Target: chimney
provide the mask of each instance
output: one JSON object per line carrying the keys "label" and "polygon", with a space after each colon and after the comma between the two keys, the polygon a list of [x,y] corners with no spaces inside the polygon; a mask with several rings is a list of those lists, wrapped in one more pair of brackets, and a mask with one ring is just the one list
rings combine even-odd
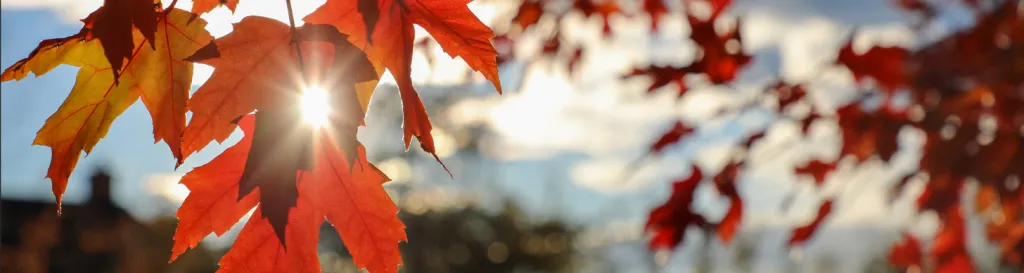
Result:
{"label": "chimney", "polygon": [[111,195],[111,182],[112,178],[109,172],[106,168],[97,168],[94,172],[90,179],[91,189],[91,195],[89,203],[112,204]]}

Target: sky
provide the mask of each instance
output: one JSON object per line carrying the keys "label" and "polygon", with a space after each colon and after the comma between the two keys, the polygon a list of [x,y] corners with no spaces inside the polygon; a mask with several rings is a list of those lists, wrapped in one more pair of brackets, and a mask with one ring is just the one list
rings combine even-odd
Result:
{"label": "sky", "polygon": [[[602,41],[597,21],[577,18],[576,27],[565,30],[568,37],[591,46],[576,74],[569,77],[564,69],[539,61],[532,64],[516,63],[501,68],[506,94],[499,96],[477,75],[469,85],[461,84],[465,65],[434,48],[435,67],[429,67],[421,51],[414,60],[413,77],[425,100],[445,95],[452,86],[469,89],[477,94],[456,102],[444,116],[453,126],[484,125],[491,131],[483,150],[503,170],[494,183],[533,212],[550,213],[552,206],[544,200],[553,189],[546,181],[572,181],[560,186],[564,196],[557,212],[571,221],[605,227],[613,233],[641,236],[645,213],[665,200],[670,181],[686,175],[690,163],[700,164],[709,173],[722,167],[732,143],[772,122],[771,113],[754,111],[737,117],[711,118],[714,109],[738,103],[735,98],[750,94],[777,78],[810,83],[814,101],[829,108],[841,104],[853,86],[849,72],[829,65],[838,47],[844,42],[855,25],[859,31],[854,44],[859,51],[878,44],[918,47],[970,24],[970,14],[954,11],[940,13],[938,22],[914,36],[906,15],[890,8],[888,0],[741,0],[728,14],[743,14],[744,50],[755,57],[734,84],[736,94],[713,87],[696,88],[680,101],[672,100],[673,90],[646,96],[646,79],[620,81],[617,76],[635,66],[686,63],[694,49],[684,38],[689,31],[679,16],[666,16],[659,38],[647,34],[648,20],[612,17],[616,37]],[[833,158],[838,154],[836,129],[834,124],[815,124],[810,137],[799,139],[796,124],[781,122],[771,128],[767,137],[752,152],[757,154],[740,183],[740,191],[747,199],[745,225],[788,226],[810,219],[823,194],[840,193],[840,202],[828,227],[866,226],[895,228],[914,224],[907,206],[891,210],[883,205],[888,184],[905,169],[914,166],[917,154],[913,149],[901,149],[890,166],[877,165],[854,170],[848,166],[832,174],[823,193],[814,193],[809,179],[794,176],[790,167],[813,158]],[[137,217],[146,218],[173,212],[188,190],[174,183],[187,171],[206,162],[240,137],[237,133],[222,145],[212,144],[175,171],[173,158],[164,143],[153,143],[151,119],[141,103],[136,103],[116,120],[105,138],[80,162],[71,177],[65,200],[69,203],[83,202],[89,193],[85,182],[93,166],[111,165],[119,182],[113,198]],[[48,179],[44,179],[49,160],[49,147],[31,146],[35,133],[66,97],[74,82],[75,69],[64,65],[39,78],[3,83],[0,95],[0,163],[3,198],[52,200]],[[72,34],[80,28],[78,21],[102,3],[97,0],[3,0],[0,15],[0,65],[7,67],[28,54],[40,40]],[[659,134],[678,118],[702,124],[692,140],[666,150],[666,156],[647,161],[628,182],[616,180]],[[202,17],[210,22],[207,29],[218,38],[231,30],[231,23],[253,13],[286,21],[283,1],[243,0],[234,14],[222,7]],[[470,8],[485,22],[497,27],[505,27],[513,11],[507,0],[472,3]],[[397,130],[398,123],[372,123],[359,134],[370,150],[402,150],[400,136],[370,140],[371,132]],[[714,218],[724,215],[727,202],[713,194],[701,194],[696,202]],[[791,212],[780,215],[777,208],[788,192],[800,191]],[[393,81],[386,76],[373,99],[394,98]],[[310,12],[323,1],[294,1],[297,18]],[[208,78],[213,69],[197,64],[194,89]],[[901,135],[901,146],[915,147],[921,138],[908,131]],[[436,165],[422,164],[432,169],[430,179],[447,179]],[[375,110],[372,102],[370,115],[397,115],[397,110]],[[517,52],[538,46],[538,41],[527,41]],[[182,0],[177,7],[188,10],[191,2]]]}

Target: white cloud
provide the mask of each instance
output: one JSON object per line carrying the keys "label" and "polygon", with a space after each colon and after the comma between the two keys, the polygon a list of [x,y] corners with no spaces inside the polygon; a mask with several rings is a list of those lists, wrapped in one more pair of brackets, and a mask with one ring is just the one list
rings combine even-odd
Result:
{"label": "white cloud", "polygon": [[68,23],[76,23],[103,4],[103,0],[1,0],[0,7],[7,9],[53,9],[60,15],[60,19]]}

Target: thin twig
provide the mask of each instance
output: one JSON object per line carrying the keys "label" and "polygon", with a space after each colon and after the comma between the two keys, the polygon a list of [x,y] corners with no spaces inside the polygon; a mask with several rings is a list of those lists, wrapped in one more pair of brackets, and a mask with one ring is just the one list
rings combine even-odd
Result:
{"label": "thin twig", "polygon": [[305,71],[303,56],[300,45],[298,40],[292,5],[290,0],[285,0],[287,7],[288,14],[292,37],[291,38],[291,42],[295,45],[299,67],[302,77],[303,84],[306,84],[307,80],[307,75]]}

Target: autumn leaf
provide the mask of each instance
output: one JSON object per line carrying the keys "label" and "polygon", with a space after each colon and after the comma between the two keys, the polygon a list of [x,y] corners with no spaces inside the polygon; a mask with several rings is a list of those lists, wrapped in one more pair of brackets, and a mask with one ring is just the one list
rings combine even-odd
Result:
{"label": "autumn leaf", "polygon": [[860,103],[854,102],[836,110],[838,121],[843,139],[840,155],[851,155],[857,158],[858,162],[863,162],[871,156],[876,154],[887,163],[899,149],[898,140],[899,133],[906,122],[906,117],[901,114],[888,111],[884,108],[870,113],[864,111]]}
{"label": "autumn leaf", "polygon": [[[295,206],[298,194],[295,172],[301,170],[311,170],[313,127],[301,123],[300,90],[306,85],[297,79],[307,77],[312,83],[328,90],[333,102],[330,123],[324,130],[344,148],[349,162],[355,162],[356,131],[363,118],[355,90],[356,83],[376,79],[376,73],[364,54],[348,42],[345,36],[329,25],[306,24],[296,34],[306,56],[303,70],[297,69],[298,60],[290,43],[292,35],[287,26],[273,19],[258,17],[247,17],[237,24],[234,32],[209,44],[189,59],[210,64],[217,68],[211,79],[198,90],[192,101],[194,114],[190,127],[196,125],[201,137],[209,122],[214,123],[213,127],[233,128],[234,124],[225,118],[257,110],[253,141],[239,185],[239,197],[245,196],[257,188],[261,188],[260,202],[262,210],[261,216],[266,217],[283,245],[287,245],[286,230],[291,208]],[[234,108],[216,104],[231,101],[241,103]],[[259,38],[270,40],[262,47],[253,48],[250,44],[262,42]],[[186,129],[186,137],[193,131]],[[219,128],[206,131],[218,132]],[[237,97],[248,97],[243,101]]]}
{"label": "autumn leaf", "polygon": [[[104,4],[86,19],[86,27],[90,29],[86,39],[96,38],[100,41],[105,55],[112,69],[114,81],[118,82],[126,59],[130,61],[134,59],[139,46],[149,40],[152,50],[156,49],[152,42],[156,38],[158,14],[153,0],[104,0]],[[136,38],[137,33],[146,39],[143,40]]]}
{"label": "autumn leaf", "polygon": [[[397,82],[403,103],[405,138],[405,144],[408,149],[413,136],[418,138],[423,150],[436,156],[431,131],[432,127],[424,107],[412,84],[411,71],[414,32],[413,24],[421,26],[433,37],[450,57],[461,57],[472,69],[480,72],[493,83],[498,93],[502,92],[497,70],[497,53],[489,41],[495,36],[492,31],[471,13],[466,5],[470,2],[466,0],[384,0],[376,2],[378,14],[367,13],[368,9],[360,9],[362,3],[366,1],[330,0],[302,20],[308,23],[333,25],[342,32],[350,36],[350,40],[358,47],[364,49],[372,62],[377,66],[382,65],[391,71]],[[376,17],[376,27],[370,28],[367,24],[366,17]]]}
{"label": "autumn leaf", "polygon": [[238,5],[239,0],[193,0],[193,5],[191,11],[193,13],[199,15],[205,14],[222,5],[226,7],[233,13]]}
{"label": "autumn leaf", "polygon": [[235,240],[231,248],[221,259],[219,263],[221,267],[217,272],[221,273],[238,272],[321,272],[320,263],[316,251],[320,227],[323,222],[323,216],[307,198],[300,198],[297,205],[293,210],[288,219],[287,231],[288,237],[287,245],[282,245],[271,224],[262,214],[263,209],[261,204],[257,208]]}
{"label": "autumn leaf", "polygon": [[300,170],[310,171],[312,166],[303,166],[312,163],[312,159],[308,159],[303,156],[311,156],[313,127],[295,121],[301,120],[301,111],[295,108],[299,107],[298,99],[286,100],[287,95],[277,96],[282,105],[262,107],[255,114],[255,124],[252,136],[252,147],[249,152],[242,175],[239,181],[239,191],[237,195],[240,199],[259,187],[261,193],[259,200],[262,211],[261,216],[267,219],[283,245],[287,245],[287,235],[285,227],[288,223],[290,211],[296,206],[298,194],[296,172]]}
{"label": "autumn leaf", "polygon": [[706,228],[709,224],[704,217],[692,211],[691,205],[698,184],[704,179],[699,167],[693,165],[689,177],[676,181],[673,185],[672,194],[664,204],[652,210],[645,225],[645,229],[652,232],[653,236],[649,244],[651,249],[672,248],[682,244],[686,228],[692,225]]}
{"label": "autumn leaf", "polygon": [[516,14],[512,19],[512,22],[520,26],[521,29],[524,30],[536,24],[539,20],[543,14],[542,1],[536,0],[529,1],[524,1],[520,6]]}
{"label": "autumn leaf", "polygon": [[891,47],[875,46],[862,54],[858,54],[853,48],[853,41],[851,38],[841,50],[837,59],[836,63],[844,66],[850,70],[857,82],[862,82],[865,78],[870,78],[874,79],[879,87],[888,92],[892,92],[906,84],[907,79],[904,68],[904,64],[909,55],[909,50],[898,47]]}
{"label": "autumn leaf", "polygon": [[888,257],[889,261],[894,265],[904,270],[906,270],[911,267],[915,267],[920,268],[923,259],[919,241],[911,235],[904,233],[902,240],[892,246]]}
{"label": "autumn leaf", "polygon": [[399,210],[381,185],[389,180],[381,171],[367,161],[364,147],[360,147],[358,155],[359,160],[350,172],[348,166],[337,147],[333,145],[334,141],[324,141],[328,136],[321,136],[321,148],[317,148],[320,152],[313,177],[317,183],[311,185],[308,192],[314,192],[313,201],[318,207],[323,208],[326,218],[337,230],[358,268],[365,268],[370,272],[397,272],[397,265],[402,263],[398,243],[406,240],[405,227],[397,216]]}
{"label": "autumn leaf", "polygon": [[813,221],[812,221],[806,225],[794,229],[787,243],[788,247],[791,247],[802,244],[812,237],[822,223],[831,212],[833,203],[833,200],[826,200],[819,208],[816,216]]}
{"label": "autumn leaf", "polygon": [[[213,75],[194,94],[188,105],[193,114],[182,136],[181,152],[184,159],[215,140],[222,143],[236,128],[232,121],[257,109],[261,103],[273,103],[279,100],[260,98],[284,88],[292,88],[281,92],[298,92],[302,70],[298,68],[294,46],[290,45],[291,37],[289,27],[281,22],[265,17],[249,16],[236,23],[232,32],[206,45],[187,60],[209,65],[215,68]],[[307,74],[321,75],[315,80],[324,82],[322,88],[331,90],[346,83],[327,81],[326,71],[332,64],[335,48],[327,41],[301,41]],[[316,26],[308,25],[298,30],[302,33],[311,32]],[[352,75],[364,79],[364,73]],[[364,98],[359,98],[361,105]]]}
{"label": "autumn leaf", "polygon": [[825,181],[827,175],[836,169],[838,161],[835,161],[827,163],[817,159],[816,159],[809,162],[802,166],[800,166],[795,169],[795,173],[799,175],[809,175],[813,177],[816,185],[821,186]]}
{"label": "autumn leaf", "polygon": [[675,85],[678,89],[678,97],[682,97],[689,89],[684,80],[685,75],[699,72],[698,70],[690,66],[680,68],[669,66],[653,66],[641,69],[639,68],[635,68],[628,74],[621,78],[626,79],[638,76],[644,76],[644,75],[652,77],[652,81],[646,92],[651,93],[660,88],[666,86],[671,83]]}
{"label": "autumn leaf", "polygon": [[176,9],[171,11],[156,24],[156,37],[149,42],[158,50],[143,46],[142,40],[148,39],[139,32],[135,32],[136,45],[131,57],[125,64],[121,77],[116,82],[114,75],[104,72],[112,67],[102,54],[103,46],[98,39],[89,40],[82,37],[86,30],[67,38],[44,41],[29,57],[14,64],[3,73],[3,80],[20,80],[30,72],[41,75],[61,64],[66,64],[80,67],[76,82],[69,96],[38,132],[33,144],[51,147],[52,160],[46,177],[52,180],[54,194],[59,205],[69,177],[83,151],[89,153],[99,140],[104,137],[115,119],[141,96],[154,120],[154,133],[156,141],[164,140],[172,150],[176,149],[185,117],[185,103],[192,78],[192,64],[180,61],[213,37],[204,30],[206,23],[200,19],[189,22],[190,13]]}
{"label": "autumn leaf", "polygon": [[669,130],[662,134],[656,142],[650,147],[649,152],[655,154],[659,153],[666,147],[673,144],[677,143],[684,137],[694,132],[694,128],[691,128],[682,123],[682,121],[677,121]]}
{"label": "autumn leaf", "polygon": [[405,240],[404,226],[396,215],[398,210],[381,185],[389,180],[382,172],[365,160],[365,150],[360,146],[355,157],[360,160],[350,169],[341,150],[326,129],[320,131],[313,140],[315,153],[311,170],[294,171],[297,194],[284,227],[285,237],[278,235],[271,218],[263,214],[268,204],[260,202],[261,188],[257,188],[239,201],[237,194],[247,162],[252,156],[256,126],[262,116],[251,114],[241,118],[237,123],[244,133],[243,139],[209,163],[193,170],[181,180],[190,188],[190,193],[177,214],[180,220],[175,237],[173,260],[188,248],[197,245],[200,240],[211,232],[222,234],[254,206],[257,208],[229,251],[221,260],[221,272],[319,272],[319,262],[316,253],[320,227],[325,218],[337,227],[356,264],[373,272],[396,272],[401,260],[398,249],[398,243]]}
{"label": "autumn leaf", "polygon": [[715,186],[719,193],[730,199],[730,207],[728,211],[716,228],[716,232],[722,242],[729,244],[736,233],[742,220],[743,210],[743,201],[736,187],[736,180],[738,176],[740,168],[745,164],[741,161],[734,161],[726,165],[713,179]]}
{"label": "autumn leaf", "polygon": [[239,184],[252,144],[252,136],[254,132],[255,120],[254,115],[247,115],[238,121],[238,125],[245,136],[237,143],[224,151],[211,161],[192,170],[183,177],[179,183],[185,185],[189,190],[189,194],[183,202],[177,212],[178,224],[174,237],[174,244],[171,258],[172,262],[189,248],[195,248],[201,240],[211,233],[221,236],[231,228],[245,214],[255,207],[259,199],[258,191],[239,200]]}

